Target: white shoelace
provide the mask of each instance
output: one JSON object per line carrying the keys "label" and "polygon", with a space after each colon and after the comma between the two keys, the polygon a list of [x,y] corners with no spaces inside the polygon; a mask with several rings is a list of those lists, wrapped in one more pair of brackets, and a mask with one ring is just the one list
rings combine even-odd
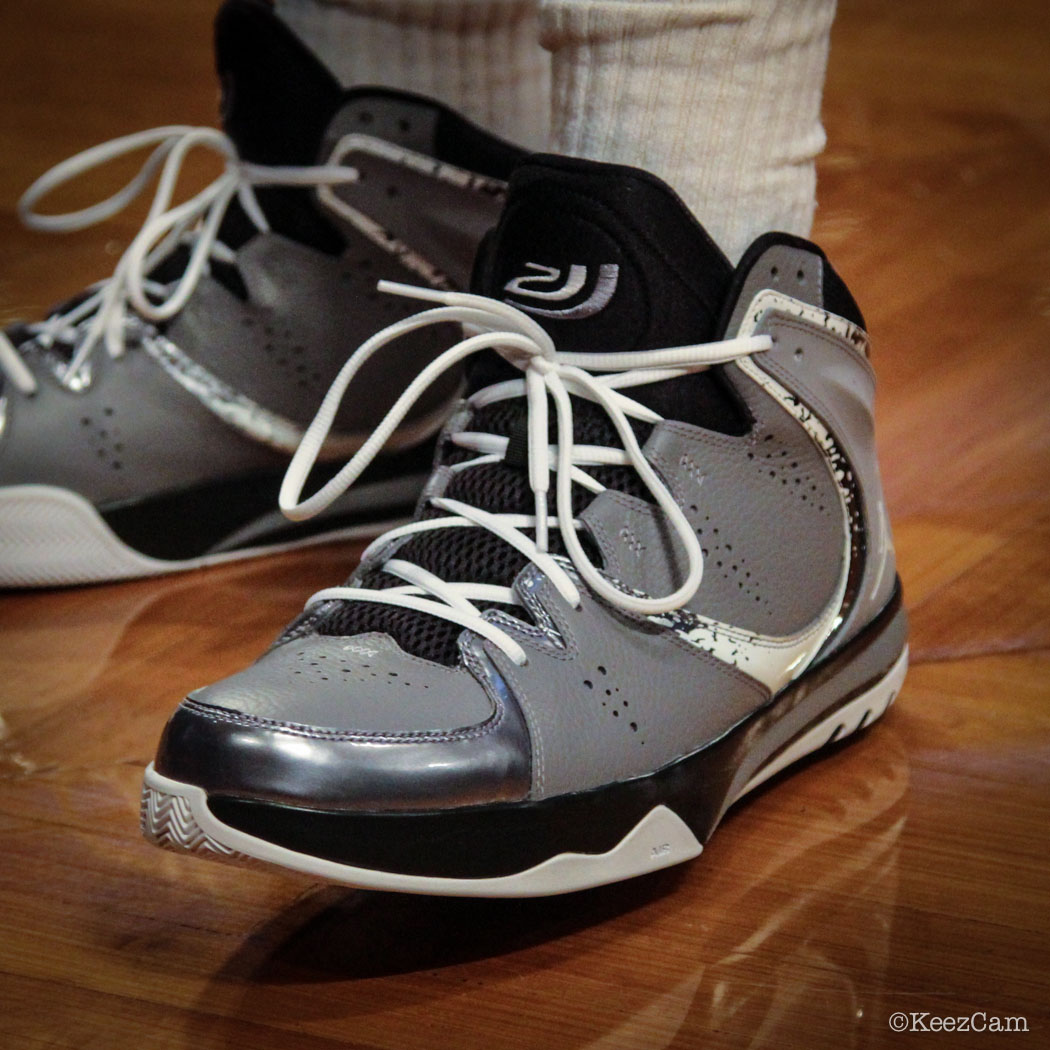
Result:
{"label": "white shoelace", "polygon": [[[146,221],[119,261],[112,276],[92,287],[84,300],[67,311],[26,327],[32,336],[46,347],[56,340],[72,342],[76,348],[61,376],[72,382],[100,340],[114,359],[124,353],[129,304],[146,321],[161,321],[172,317],[185,306],[211,259],[233,263],[235,253],[218,239],[218,230],[229,204],[236,196],[250,220],[263,233],[270,227],[254,193],[255,186],[323,186],[357,181],[358,173],[354,168],[336,165],[296,166],[264,166],[240,160],[234,143],[225,133],[210,127],[165,126],[114,139],[68,158],[37,179],[19,201],[19,214],[26,226],[43,231],[62,232],[80,230],[114,216],[142,192],[159,168],[157,187]],[[138,173],[116,194],[80,211],[51,215],[39,215],[33,208],[44,196],[80,175],[125,154],[154,146]],[[225,160],[225,171],[196,195],[178,204],[172,204],[184,158],[197,146],[213,150]],[[37,380],[10,339],[0,331],[0,370],[16,389],[27,395],[36,392]],[[181,244],[190,244],[189,260],[181,276],[169,286],[148,279],[155,266]]]}
{"label": "white shoelace", "polygon": [[[628,419],[659,423],[659,414],[617,391],[672,378],[771,349],[768,335],[648,351],[609,353],[567,353],[557,351],[550,336],[535,320],[509,304],[478,295],[425,289],[382,281],[379,290],[443,304],[390,325],[362,344],[341,369],[296,451],[283,482],[279,499],[281,509],[291,520],[303,520],[320,512],[350,487],[377,454],[419,398],[438,376],[477,352],[493,349],[525,376],[486,387],[469,398],[473,408],[524,395],[527,401],[528,478],[535,502],[534,515],[487,512],[455,499],[432,497],[428,502],[450,516],[414,522],[381,535],[361,555],[364,565],[394,540],[438,528],[485,528],[525,555],[574,608],[581,604],[580,592],[570,575],[549,552],[549,529],[557,527],[572,565],[584,583],[612,605],[631,613],[650,616],[682,608],[696,592],[702,579],[703,555],[697,536],[669,490],[643,454]],[[685,581],[673,593],[660,597],[640,597],[615,587],[590,561],[576,533],[581,524],[572,517],[572,486],[575,482],[598,494],[605,488],[581,468],[590,465],[630,465],[638,474],[680,540],[689,562]],[[415,329],[452,321],[474,332],[440,355],[414,378],[367,441],[347,464],[315,494],[301,501],[301,493],[351,380],[367,360],[386,344]],[[341,586],[320,590],[307,601],[307,608],[329,600],[355,600],[399,606],[443,618],[487,638],[519,666],[527,661],[525,652],[509,634],[487,619],[473,601],[518,604],[511,587],[443,580],[414,563],[395,557],[376,562],[381,571],[406,582],[386,590]],[[601,405],[623,443],[622,448],[574,444],[572,394]],[[457,471],[504,459],[509,438],[483,433],[458,433],[451,440],[479,456],[450,468]],[[548,396],[555,405],[557,445],[549,445]],[[555,515],[547,512],[550,470],[556,474]]]}

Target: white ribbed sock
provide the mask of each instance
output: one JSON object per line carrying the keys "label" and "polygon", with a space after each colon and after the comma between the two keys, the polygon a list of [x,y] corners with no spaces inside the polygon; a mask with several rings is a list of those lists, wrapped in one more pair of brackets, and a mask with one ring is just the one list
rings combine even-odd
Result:
{"label": "white ribbed sock", "polygon": [[815,158],[825,143],[820,107],[835,0],[540,0],[540,39],[552,55],[551,150],[646,168],[670,182],[732,260],[737,259],[755,236],[772,228],[808,236],[815,207]]}
{"label": "white ribbed sock", "polygon": [[529,148],[545,147],[549,112],[550,58],[538,45],[537,11],[534,0],[276,0],[276,11],[346,85],[366,84],[393,87],[435,97],[494,132]]}

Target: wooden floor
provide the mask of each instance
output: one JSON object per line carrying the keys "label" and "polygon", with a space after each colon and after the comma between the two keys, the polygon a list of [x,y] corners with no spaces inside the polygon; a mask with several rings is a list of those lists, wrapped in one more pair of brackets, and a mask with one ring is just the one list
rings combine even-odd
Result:
{"label": "wooden floor", "polygon": [[[355,551],[335,548],[163,581],[0,598],[0,1047],[314,1049],[345,1046],[410,1050],[713,1047],[790,1048],[1050,1046],[1050,48],[1045,2],[841,0],[826,98],[829,149],[821,163],[818,235],[856,292],[870,323],[880,377],[881,449],[913,628],[913,670],[894,710],[866,735],[742,804],[695,864],[611,888],[543,902],[466,902],[361,893],[164,854],[143,844],[137,829],[139,779],[167,715],[184,693],[249,661],[314,589],[345,577]],[[12,205],[31,177],[74,151],[114,135],[166,122],[211,122],[215,96],[208,51],[210,0],[148,5],[129,0],[6,0],[0,8],[6,87],[0,98],[0,319],[30,315],[109,268],[143,212],[59,241],[19,230]],[[894,1011],[1027,1016],[1029,1035],[893,1034],[887,1023]]]}

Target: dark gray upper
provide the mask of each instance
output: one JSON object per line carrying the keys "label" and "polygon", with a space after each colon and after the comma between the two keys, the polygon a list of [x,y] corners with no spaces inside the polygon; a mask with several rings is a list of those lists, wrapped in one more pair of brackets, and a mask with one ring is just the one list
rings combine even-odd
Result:
{"label": "dark gray upper", "polygon": [[[421,150],[433,147],[438,109],[420,99],[357,94],[335,116],[328,139],[338,143],[346,126],[356,126],[358,147],[340,162],[362,165],[363,180],[342,190],[357,210],[388,233],[377,236],[350,222],[318,198],[316,204],[346,245],[336,255],[275,232],[254,234],[235,251],[235,267],[245,294],[227,281],[205,274],[184,309],[161,331],[133,320],[124,357],[114,360],[98,345],[89,359],[90,381],[76,392],[58,383],[55,369],[61,358],[28,345],[24,356],[38,378],[39,390],[32,398],[0,387],[6,418],[0,433],[0,485],[45,484],[68,488],[103,506],[236,476],[281,469],[340,368],[355,349],[378,330],[419,310],[419,302],[380,293],[375,286],[380,279],[427,284],[419,264],[441,286],[464,287],[480,235],[497,219],[504,184],[499,179],[436,161]],[[452,326],[413,333],[386,348],[362,369],[337,416],[334,432],[342,441],[340,455],[371,432],[403,388],[405,380],[448,346],[456,331]],[[451,372],[419,401],[405,425],[436,428],[461,379]],[[245,414],[265,418],[262,425],[239,426]],[[287,439],[273,442],[272,416]],[[375,150],[396,153],[397,163],[376,156]],[[175,371],[191,375],[189,384],[172,377]],[[374,120],[363,125],[359,118],[365,109]]]}
{"label": "dark gray upper", "polygon": [[[189,748],[177,746],[198,731],[210,740],[221,721],[225,753],[258,756],[252,772],[239,756],[222,790],[281,800],[293,789],[304,804],[354,808],[437,808],[481,800],[543,799],[649,773],[717,739],[771,700],[760,664],[729,658],[691,638],[690,627],[700,622],[744,630],[760,650],[798,642],[815,625],[824,625],[807,657],[839,648],[883,610],[894,586],[893,554],[884,521],[872,435],[872,376],[858,327],[824,312],[821,289],[796,278],[776,289],[797,301],[769,300],[748,325],[775,337],[775,348],[725,372],[753,419],[749,432],[739,437],[669,420],[654,427],[644,450],[695,528],[704,550],[704,580],[686,609],[670,618],[641,619],[610,607],[582,588],[582,607],[572,610],[534,566],[522,570],[514,584],[525,614],[493,609],[486,613],[524,647],[529,661],[521,667],[468,631],[459,638],[465,660],[455,669],[413,657],[370,634],[354,639],[319,638],[307,617],[254,667],[193,695],[176,716],[157,761],[160,772],[214,786],[217,774],[200,772]],[[651,594],[666,594],[682,580],[683,560],[657,510],[636,497],[607,489],[581,513],[609,576],[625,587]],[[774,256],[780,273],[813,275],[821,260],[802,250],[779,246]],[[768,284],[760,276],[745,285],[733,332]],[[297,786],[282,757],[298,750],[307,787]],[[432,475],[427,494],[439,495],[449,479],[443,468]],[[458,413],[449,427],[470,429],[469,413]],[[823,445],[814,436],[817,423],[830,432]],[[368,647],[370,667],[362,665],[359,646]]]}

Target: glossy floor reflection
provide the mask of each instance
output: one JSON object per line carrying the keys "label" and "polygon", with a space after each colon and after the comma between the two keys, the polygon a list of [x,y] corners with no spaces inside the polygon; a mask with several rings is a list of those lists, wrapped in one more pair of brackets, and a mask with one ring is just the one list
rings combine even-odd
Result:
{"label": "glossy floor reflection", "polygon": [[[1046,754],[1029,715],[1044,695],[1041,675],[1011,675],[1011,657],[917,666],[899,705],[862,737],[770,784],[737,808],[696,863],[632,882],[553,900],[487,902],[405,897],[318,886],[289,876],[166,855],[139,842],[134,831],[139,773],[173,696],[250,658],[308,590],[334,572],[346,553],[332,548],[295,558],[140,584],[0,603],[0,673],[7,682],[25,674],[22,703],[6,703],[0,811],[7,862],[0,877],[6,927],[3,990],[19,1002],[38,1002],[54,984],[70,989],[55,1012],[5,1010],[0,1032],[78,1046],[119,1031],[119,1044],[200,1047],[692,1047],[866,1047],[907,1044],[884,1027],[890,1013],[913,1005],[953,1012],[990,1004],[985,957],[995,951],[995,1008],[1035,1017],[1045,1001],[1047,978],[1031,964],[1042,955],[1047,885],[1043,849],[1023,828],[1047,819]],[[220,642],[208,622],[212,615],[229,625]],[[55,636],[71,639],[65,653],[56,652]],[[84,1040],[69,1036],[73,1017]]]}
{"label": "glossy floor reflection", "polygon": [[[886,483],[912,624],[912,670],[895,708],[857,739],[763,788],[734,811],[695,864],[567,898],[514,902],[459,901],[352,892],[273,872],[211,864],[147,847],[136,830],[140,777],[166,718],[183,693],[250,662],[314,590],[344,579],[359,549],[330,547],[181,577],[69,591],[0,595],[0,1044],[2,1048],[369,1050],[752,1048],[1050,1047],[1050,432],[1050,181],[1050,25],[1041,0],[988,5],[841,0],[824,109],[830,148],[821,163],[817,235],[859,296],[873,335]],[[26,315],[100,275],[138,227],[139,214],[61,241],[27,233],[14,221],[13,200],[37,173],[78,149],[118,134],[174,120],[209,122],[215,107],[207,39],[214,0],[143,6],[119,0],[10,0],[0,7],[0,28],[11,55],[34,56],[19,66],[17,89],[0,94],[0,318]],[[892,1033],[887,1021],[895,1011],[1026,1016],[1030,1034]],[[86,186],[84,202],[110,184]]]}
{"label": "glossy floor reflection", "polygon": [[[492,1047],[691,1047],[702,1033],[725,1032],[728,1045],[780,1046],[786,1034],[813,1023],[831,1046],[871,1046],[868,1018],[882,1013],[898,879],[897,863],[907,811],[908,757],[891,723],[801,771],[788,782],[793,802],[786,814],[776,800],[784,786],[772,783],[739,809],[697,864],[604,889],[549,900],[469,902],[320,888],[295,878],[169,856],[130,839],[142,757],[134,742],[153,738],[147,723],[159,705],[130,686],[126,670],[138,633],[163,624],[174,600],[191,601],[202,576],[153,584],[149,601],[122,588],[105,625],[95,624],[85,704],[74,704],[50,683],[54,703],[11,713],[13,730],[5,740],[4,836],[8,860],[0,892],[45,945],[47,979],[71,980],[88,994],[53,1020],[38,1016],[29,1031],[39,1038],[61,1037],[73,1009],[87,1032],[110,1030],[117,1015],[143,1035],[126,993],[176,1005],[164,1046],[271,1047],[329,1045],[461,1047],[477,1045],[478,1031]],[[23,655],[43,672],[48,661],[43,639],[56,627],[30,620],[23,630]],[[258,572],[223,570],[234,607]],[[46,960],[68,931],[76,931],[71,952]],[[56,894],[42,899],[34,889],[43,882]]]}
{"label": "glossy floor reflection", "polygon": [[[210,1012],[214,997],[236,1017],[274,1017],[270,988],[294,986],[308,1000],[299,1015],[314,1034],[354,1030],[367,1045],[406,1046],[420,1026],[431,1027],[429,1047],[465,1046],[472,1020],[498,1009],[507,988],[518,986],[516,1011],[534,1019],[526,1032],[516,1024],[490,1036],[493,1047],[666,1047],[699,1045],[706,1033],[739,1031],[739,1046],[778,1047],[807,1026],[830,1034],[827,1043],[816,1035],[811,1046],[869,1046],[870,1018],[882,1012],[897,884],[897,858],[906,815],[907,759],[898,745],[865,784],[853,783],[832,807],[814,803],[807,826],[781,851],[742,850],[721,870],[700,865],[557,900],[512,902],[451,901],[322,890],[302,897],[259,930],[230,960],[197,1004]],[[356,982],[356,994],[335,1004],[313,987],[336,979]],[[249,980],[231,1009],[230,981]],[[397,1003],[398,1030],[390,1030],[388,1010]],[[544,977],[529,995],[529,977],[539,971]],[[555,1003],[549,994],[552,976],[559,991]]]}

